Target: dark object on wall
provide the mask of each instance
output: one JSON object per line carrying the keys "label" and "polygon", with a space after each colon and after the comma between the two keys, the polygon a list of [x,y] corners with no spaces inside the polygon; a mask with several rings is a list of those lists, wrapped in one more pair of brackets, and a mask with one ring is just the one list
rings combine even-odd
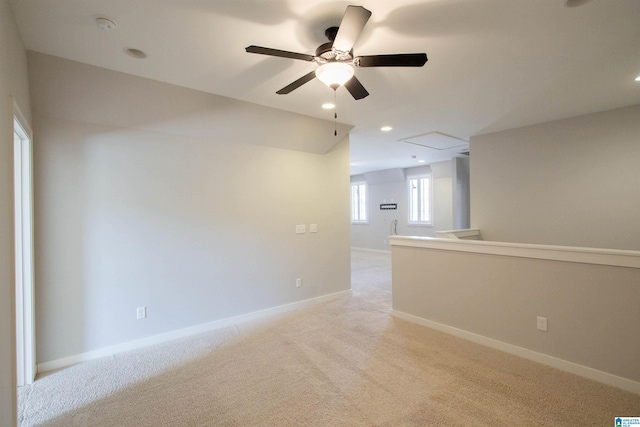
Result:
{"label": "dark object on wall", "polygon": [[393,210],[397,209],[397,204],[393,203],[394,204],[380,204],[380,210]]}

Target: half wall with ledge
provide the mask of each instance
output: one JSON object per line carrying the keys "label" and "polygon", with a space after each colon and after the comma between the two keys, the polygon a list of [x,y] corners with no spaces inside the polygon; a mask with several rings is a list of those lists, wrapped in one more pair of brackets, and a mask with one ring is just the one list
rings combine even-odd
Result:
{"label": "half wall with ledge", "polygon": [[[634,251],[508,243],[450,238],[391,236],[393,316],[439,330],[635,393],[640,394],[640,252]],[[547,331],[537,330],[537,317],[548,319]]]}

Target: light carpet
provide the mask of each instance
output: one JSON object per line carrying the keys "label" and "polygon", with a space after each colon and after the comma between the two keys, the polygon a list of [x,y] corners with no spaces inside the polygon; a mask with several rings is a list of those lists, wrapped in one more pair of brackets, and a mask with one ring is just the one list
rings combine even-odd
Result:
{"label": "light carpet", "polygon": [[21,426],[403,426],[614,426],[614,416],[640,416],[640,396],[587,380],[552,368],[391,317],[391,280],[389,255],[354,251],[352,255],[352,295],[281,315],[159,345],[77,365],[40,376],[34,384],[19,389],[19,417]]}

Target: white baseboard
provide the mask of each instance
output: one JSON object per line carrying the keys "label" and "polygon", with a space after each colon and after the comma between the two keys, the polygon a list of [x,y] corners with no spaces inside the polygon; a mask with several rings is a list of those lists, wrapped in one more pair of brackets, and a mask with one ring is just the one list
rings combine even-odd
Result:
{"label": "white baseboard", "polygon": [[367,248],[355,247],[351,247],[351,250],[355,250],[368,252],[377,253],[388,254],[390,255],[391,254],[391,250],[380,250]]}
{"label": "white baseboard", "polygon": [[351,289],[309,299],[232,317],[152,336],[118,344],[38,364],[37,369],[38,373],[59,369],[79,363],[133,350],[138,349],[165,342],[227,327],[250,321],[262,319],[339,298],[351,294]]}
{"label": "white baseboard", "polygon": [[493,348],[567,372],[630,392],[640,394],[640,382],[638,382],[571,362],[521,347],[500,341],[450,326],[422,318],[392,309],[392,315],[397,318],[421,325],[470,341]]}

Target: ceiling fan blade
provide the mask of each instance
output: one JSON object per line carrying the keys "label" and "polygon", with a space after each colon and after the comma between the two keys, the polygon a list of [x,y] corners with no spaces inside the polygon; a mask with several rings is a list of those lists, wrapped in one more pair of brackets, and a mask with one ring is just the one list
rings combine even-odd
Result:
{"label": "ceiling fan blade", "polygon": [[358,100],[366,97],[370,94],[368,92],[357,78],[354,76],[343,85],[350,93],[354,99]]}
{"label": "ceiling fan blade", "polygon": [[350,52],[371,15],[370,11],[361,6],[355,6],[349,5],[346,9],[345,13],[340,24],[338,31],[332,46],[334,50],[347,53]]}
{"label": "ceiling fan blade", "polygon": [[282,95],[287,94],[291,92],[306,83],[312,80],[316,77],[314,70],[300,78],[283,88],[276,92],[277,94]]}
{"label": "ceiling fan blade", "polygon": [[428,61],[426,53],[414,53],[410,54],[399,54],[381,55],[361,56],[354,58],[354,65],[358,67],[421,67]]}
{"label": "ceiling fan blade", "polygon": [[299,53],[286,51],[252,45],[247,47],[246,48],[246,52],[266,55],[286,58],[302,60],[307,61],[314,61],[314,56],[306,54]]}

